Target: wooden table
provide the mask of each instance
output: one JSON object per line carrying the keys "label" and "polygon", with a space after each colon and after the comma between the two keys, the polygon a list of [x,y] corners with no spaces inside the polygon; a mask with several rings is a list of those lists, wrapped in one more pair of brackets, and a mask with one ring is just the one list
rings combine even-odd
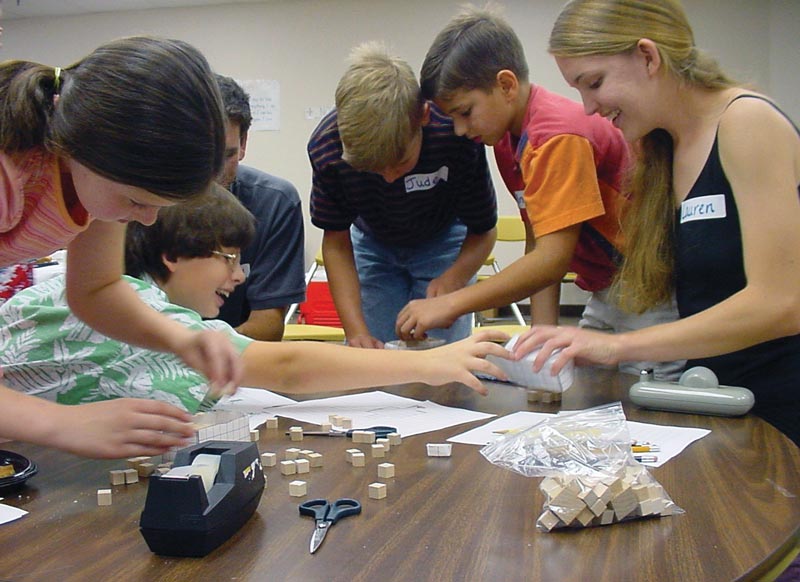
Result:
{"label": "wooden table", "polygon": [[[388,498],[379,501],[367,498],[367,484],[378,481],[376,467],[380,460],[368,458],[366,468],[354,468],[345,462],[345,449],[353,445],[343,439],[307,436],[301,446],[323,453],[325,465],[306,476],[310,492],[305,499],[355,497],[363,502],[363,514],[338,522],[316,554],[307,553],[313,520],[298,516],[298,499],[288,495],[288,482],[298,477],[282,476],[277,467],[266,469],[268,485],[255,516],[231,539],[205,558],[165,558],[150,553],[137,527],[146,492],[146,483],[113,487],[113,506],[97,507],[96,490],[108,486],[108,470],[124,466],[124,462],[88,460],[26,444],[6,443],[0,447],[21,453],[36,461],[40,470],[25,489],[3,501],[30,511],[23,519],[0,527],[0,580],[24,581],[53,580],[156,580],[423,581],[496,581],[535,580],[560,581],[704,581],[756,579],[787,554],[800,538],[800,452],[790,441],[757,417],[730,419],[643,411],[626,402],[626,413],[632,421],[710,428],[713,432],[652,473],[686,514],[579,530],[542,533],[534,528],[544,500],[538,481],[491,465],[479,453],[479,447],[455,444],[451,458],[427,458],[424,444],[441,441],[480,424],[473,423],[405,439],[385,460],[396,464],[397,477],[388,480]],[[578,409],[626,398],[628,386],[636,379],[611,372],[581,370],[573,387],[559,404],[528,404],[524,390],[492,383],[486,399],[458,384],[439,388],[416,385],[387,388],[390,393],[498,414],[522,410]],[[297,422],[282,418],[279,430],[262,431],[259,450],[280,452],[293,445],[283,430]]]}

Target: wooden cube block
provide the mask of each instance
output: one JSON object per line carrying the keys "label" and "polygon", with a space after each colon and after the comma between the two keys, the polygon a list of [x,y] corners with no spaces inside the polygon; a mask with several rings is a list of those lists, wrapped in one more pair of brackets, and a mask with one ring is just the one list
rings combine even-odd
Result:
{"label": "wooden cube block", "polygon": [[548,510],[547,510],[542,513],[542,515],[538,518],[537,523],[541,525],[546,531],[550,531],[554,528],[559,524],[560,520],[555,514]]}
{"label": "wooden cube block", "polygon": [[596,516],[589,508],[584,508],[577,516],[574,521],[584,527],[588,526]]}
{"label": "wooden cube block", "polygon": [[553,403],[561,401],[561,393],[557,393],[545,391],[541,392],[541,402],[546,403]]}
{"label": "wooden cube block", "polygon": [[658,500],[654,499],[648,499],[639,502],[639,511],[640,515],[644,516],[655,515],[659,514],[661,509],[662,504]]}
{"label": "wooden cube block", "polygon": [[292,441],[303,441],[303,428],[298,426],[294,426],[289,428],[290,437]]}
{"label": "wooden cube block", "polygon": [[283,475],[291,475],[296,474],[297,468],[296,461],[290,460],[285,460],[280,463],[280,470]]}
{"label": "wooden cube block", "polygon": [[374,431],[359,430],[355,430],[352,434],[352,443],[374,443],[376,439]]}
{"label": "wooden cube block", "polygon": [[537,390],[528,390],[527,393],[527,401],[530,402],[538,402],[540,401],[542,396],[542,392]]}
{"label": "wooden cube block", "polygon": [[352,464],[353,461],[352,458],[353,455],[362,453],[361,449],[356,448],[346,449],[346,456],[347,462]]}
{"label": "wooden cube block", "polygon": [[320,431],[325,432],[329,432],[333,429],[331,423],[327,422],[328,423],[322,423],[320,426]]}
{"label": "wooden cube block", "polygon": [[366,458],[363,452],[359,452],[357,453],[353,453],[351,457],[351,462],[354,467],[364,467],[366,463]]}
{"label": "wooden cube block", "polygon": [[278,427],[278,418],[276,417],[272,417],[267,419],[265,424],[267,429],[277,429]]}
{"label": "wooden cube block", "polygon": [[597,499],[595,503],[589,506],[589,510],[597,517],[601,517],[603,513],[609,506],[605,503],[604,503],[602,499]]}
{"label": "wooden cube block", "polygon": [[111,485],[121,485],[125,484],[125,472],[122,470],[110,470],[109,473],[109,480]]}
{"label": "wooden cube block", "polygon": [[613,497],[613,492],[610,487],[606,484],[602,483],[598,483],[593,489],[599,501],[601,501],[606,505],[608,505]]}
{"label": "wooden cube block", "polygon": [[290,496],[297,497],[301,497],[307,495],[307,483],[304,481],[297,480],[289,483],[289,490]]}
{"label": "wooden cube block", "polygon": [[289,448],[285,450],[284,455],[285,460],[295,460],[299,458],[300,453],[300,449],[296,448]]}
{"label": "wooden cube block", "polygon": [[558,480],[552,477],[545,477],[542,481],[539,488],[551,498],[555,496],[562,488],[562,486]]}
{"label": "wooden cube block", "polygon": [[277,454],[273,452],[265,452],[261,456],[262,465],[266,467],[274,467],[277,463]]}
{"label": "wooden cube block", "polygon": [[295,462],[298,474],[306,473],[310,473],[310,463],[308,459],[297,459]]}
{"label": "wooden cube block", "polygon": [[156,468],[154,464],[148,462],[140,463],[136,469],[139,477],[144,478],[148,477],[154,472]]}
{"label": "wooden cube block", "polygon": [[395,465],[391,463],[382,463],[377,466],[378,473],[379,478],[393,478],[395,475]]}
{"label": "wooden cube block", "polygon": [[373,458],[381,458],[385,457],[386,450],[384,446],[380,444],[372,444],[371,447],[371,453]]}
{"label": "wooden cube block", "polygon": [[308,457],[308,459],[312,468],[318,468],[323,466],[323,455],[315,452],[316,453],[311,453]]}
{"label": "wooden cube block", "polygon": [[97,489],[97,504],[100,506],[108,506],[112,505],[112,494],[111,489]]}
{"label": "wooden cube block", "polygon": [[560,520],[566,524],[569,524],[574,521],[584,508],[575,508],[560,506],[556,506],[550,505],[549,509],[556,515],[558,516]]}
{"label": "wooden cube block", "polygon": [[[550,506],[572,508],[579,510],[580,511],[586,507],[584,502],[578,498],[576,493],[568,487],[565,486],[551,497],[550,502]],[[567,523],[572,520],[563,520]]]}
{"label": "wooden cube block", "polygon": [[260,432],[256,429],[250,431],[250,441],[253,442],[258,442],[260,437]]}
{"label": "wooden cube block", "polygon": [[308,458],[310,454],[314,453],[315,452],[313,450],[305,449],[299,451],[299,457],[302,458]]}
{"label": "wooden cube block", "polygon": [[369,497],[372,499],[384,499],[387,495],[387,486],[382,483],[376,482],[372,483],[368,486],[369,492]]}
{"label": "wooden cube block", "polygon": [[390,433],[386,436],[389,440],[391,445],[394,446],[400,445],[402,443],[402,439],[400,434],[398,433]]}
{"label": "wooden cube block", "polygon": [[336,414],[333,414],[328,417],[329,421],[332,425],[333,426],[340,426],[340,416]]}
{"label": "wooden cube block", "polygon": [[143,456],[139,456],[141,457],[136,457],[127,459],[128,468],[137,469],[138,465],[144,462],[149,462],[151,459],[151,457]]}
{"label": "wooden cube block", "polygon": [[339,417],[340,422],[340,426],[345,429],[349,430],[353,428],[352,423],[352,419],[348,417]]}
{"label": "wooden cube block", "polygon": [[428,457],[447,457],[451,456],[452,446],[450,443],[446,444],[429,443],[426,445],[427,453]]}
{"label": "wooden cube block", "polygon": [[389,452],[391,448],[391,443],[389,439],[387,438],[377,438],[375,442],[377,443],[375,444],[382,444],[387,452]]}
{"label": "wooden cube block", "polygon": [[125,483],[128,484],[137,483],[139,480],[138,471],[132,468],[124,470],[125,478]]}
{"label": "wooden cube block", "polygon": [[619,521],[623,519],[629,515],[638,507],[639,503],[634,492],[631,488],[626,488],[623,492],[618,495],[612,500],[610,504],[614,511],[616,520]]}

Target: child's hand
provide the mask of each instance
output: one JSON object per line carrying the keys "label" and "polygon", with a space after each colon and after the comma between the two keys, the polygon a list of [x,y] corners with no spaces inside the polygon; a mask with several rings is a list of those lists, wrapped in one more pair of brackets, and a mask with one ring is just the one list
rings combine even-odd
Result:
{"label": "child's hand", "polygon": [[210,395],[215,397],[234,393],[242,381],[243,373],[243,365],[228,336],[222,332],[210,330],[205,330],[191,333],[187,342],[177,347],[176,352],[183,360],[188,365],[203,373],[209,381],[211,387]]}
{"label": "child's hand", "polygon": [[125,398],[73,406],[58,405],[53,407],[52,430],[52,437],[45,444],[79,455],[95,458],[120,458],[167,453],[170,448],[186,446],[195,432],[190,414],[164,402],[140,399]]}
{"label": "child's hand", "polygon": [[510,359],[511,354],[503,347],[496,342],[509,340],[509,336],[505,333],[487,328],[474,334],[469,338],[437,348],[419,352],[415,352],[426,358],[425,374],[427,383],[433,385],[439,385],[455,381],[465,384],[481,394],[485,395],[489,392],[482,383],[472,372],[478,372],[490,375],[503,380],[507,380],[506,374],[495,365],[484,358],[489,354],[506,359]]}
{"label": "child's hand", "polygon": [[448,295],[413,300],[404,306],[397,316],[395,332],[399,338],[407,341],[424,339],[428,330],[436,328],[448,328],[457,320],[460,314],[454,312],[451,308],[451,301]]}
{"label": "child's hand", "polygon": [[351,347],[370,349],[384,349],[384,343],[369,334],[365,334],[363,335],[359,335],[351,338],[347,337],[347,345]]}

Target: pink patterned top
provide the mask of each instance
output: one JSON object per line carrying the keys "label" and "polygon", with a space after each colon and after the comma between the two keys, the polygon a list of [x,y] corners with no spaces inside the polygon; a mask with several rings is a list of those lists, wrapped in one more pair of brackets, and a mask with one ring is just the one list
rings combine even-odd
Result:
{"label": "pink patterned top", "polygon": [[38,148],[26,152],[9,155],[0,151],[0,267],[27,260],[39,258],[64,247],[89,225],[91,219],[82,208],[78,213],[86,217],[82,220],[76,220],[70,213],[64,199],[57,156]]}

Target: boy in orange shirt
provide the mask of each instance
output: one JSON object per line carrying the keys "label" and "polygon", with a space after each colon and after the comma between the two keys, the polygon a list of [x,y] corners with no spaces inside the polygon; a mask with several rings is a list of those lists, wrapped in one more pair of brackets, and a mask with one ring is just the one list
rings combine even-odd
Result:
{"label": "boy in orange shirt", "polygon": [[[534,324],[558,322],[558,285],[568,270],[577,273],[576,285],[592,293],[580,325],[617,333],[677,319],[673,305],[639,314],[626,313],[617,308],[609,289],[621,257],[620,217],[629,202],[623,194],[621,182],[628,159],[628,147],[622,135],[610,122],[615,112],[604,112],[606,117],[586,115],[581,105],[529,82],[526,59],[519,38],[505,21],[489,11],[470,8],[452,20],[434,40],[421,69],[421,91],[454,120],[454,132],[493,147],[501,176],[518,203],[529,234],[524,256],[494,276],[473,286],[438,297],[410,302],[397,316],[398,337],[420,339],[430,327],[447,327],[458,315],[505,305],[533,294],[532,315]],[[676,379],[684,363],[629,362],[620,365],[621,370],[635,374],[644,367],[654,367],[658,378]]]}

